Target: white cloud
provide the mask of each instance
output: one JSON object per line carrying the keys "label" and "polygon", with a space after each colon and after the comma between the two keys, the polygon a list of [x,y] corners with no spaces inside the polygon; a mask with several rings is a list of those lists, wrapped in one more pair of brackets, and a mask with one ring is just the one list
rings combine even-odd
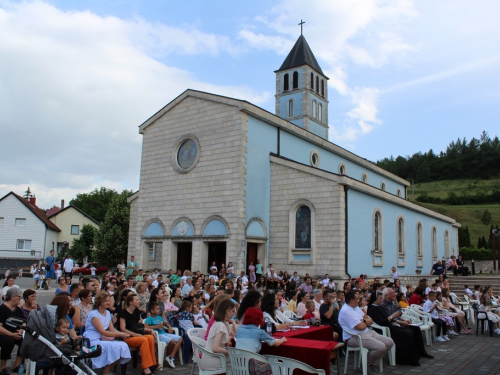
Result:
{"label": "white cloud", "polygon": [[238,54],[238,48],[233,47],[227,37],[203,33],[190,27],[185,30],[149,23],[142,19],[123,20],[112,16],[102,17],[88,11],[63,11],[41,2],[0,5],[0,101],[1,105],[0,170],[0,197],[10,191],[23,192],[28,185],[37,196],[41,207],[51,206],[62,198],[70,199],[78,192],[89,192],[99,185],[117,189],[138,189],[142,137],[138,133],[138,125],[186,89],[191,88],[248,100],[258,104],[268,100],[273,96],[268,92],[259,92],[242,86],[216,85],[196,80],[190,72],[163,64],[147,54],[156,49],[158,55],[166,53],[214,55],[221,54]]}

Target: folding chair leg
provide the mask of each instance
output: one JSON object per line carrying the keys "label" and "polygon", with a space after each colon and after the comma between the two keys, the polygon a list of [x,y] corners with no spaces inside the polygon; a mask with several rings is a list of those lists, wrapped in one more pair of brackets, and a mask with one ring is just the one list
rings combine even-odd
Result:
{"label": "folding chair leg", "polygon": [[360,353],[362,363],[362,367],[363,375],[367,375],[368,371],[367,370],[367,355],[368,351],[367,349],[363,349]]}
{"label": "folding chair leg", "polygon": [[394,344],[389,351],[389,362],[391,366],[395,366],[396,364],[396,348]]}

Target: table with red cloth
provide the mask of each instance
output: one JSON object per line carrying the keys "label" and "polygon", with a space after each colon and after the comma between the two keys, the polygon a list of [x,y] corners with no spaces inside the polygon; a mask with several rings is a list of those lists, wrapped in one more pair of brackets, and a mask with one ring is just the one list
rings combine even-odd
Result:
{"label": "table with red cloth", "polygon": [[[330,375],[330,360],[337,357],[337,349],[344,344],[332,341],[333,333],[333,327],[329,326],[321,326],[319,327],[311,327],[307,329],[302,329],[292,330],[285,332],[277,332],[272,336],[276,338],[286,337],[288,341],[281,345],[271,347],[264,343],[259,354],[268,355],[275,355],[294,359],[305,363],[315,368],[325,369],[326,375]],[[338,358],[337,360],[337,372],[340,374]]]}

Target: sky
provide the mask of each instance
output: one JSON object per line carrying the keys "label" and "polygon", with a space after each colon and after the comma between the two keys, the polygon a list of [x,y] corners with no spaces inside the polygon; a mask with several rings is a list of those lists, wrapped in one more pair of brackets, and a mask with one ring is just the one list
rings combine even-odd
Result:
{"label": "sky", "polygon": [[500,2],[496,0],[362,0],[192,1],[92,0],[0,1],[0,198],[11,191],[22,195],[28,186],[36,196],[38,207],[48,208],[103,186],[118,191],[139,189],[141,142],[138,126],[170,101],[189,88],[246,100],[274,113],[275,74],[300,34],[299,21],[304,20],[304,35],[329,81],[329,140],[370,161],[431,150],[439,154],[453,139],[479,137],[484,129],[492,136],[500,134]]}

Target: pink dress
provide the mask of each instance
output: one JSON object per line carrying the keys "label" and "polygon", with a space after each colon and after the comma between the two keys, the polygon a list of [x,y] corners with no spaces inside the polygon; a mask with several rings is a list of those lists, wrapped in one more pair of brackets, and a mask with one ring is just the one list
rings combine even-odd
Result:
{"label": "pink dress", "polygon": [[249,272],[249,281],[253,283],[255,283],[256,280],[255,267],[254,265],[250,265],[248,266]]}

